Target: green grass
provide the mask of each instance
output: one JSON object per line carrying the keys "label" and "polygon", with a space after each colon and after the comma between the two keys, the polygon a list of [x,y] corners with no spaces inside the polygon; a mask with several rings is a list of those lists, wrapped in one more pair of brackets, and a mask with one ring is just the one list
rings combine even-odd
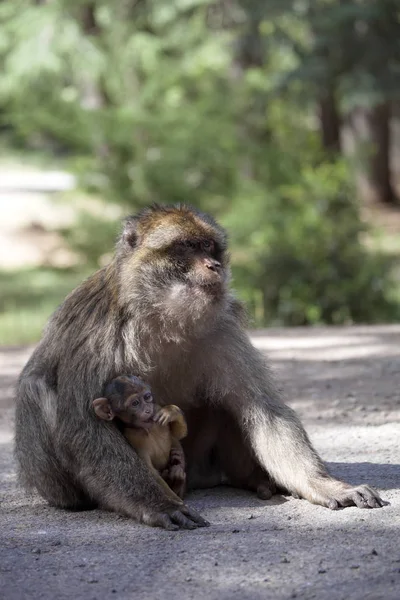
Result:
{"label": "green grass", "polygon": [[13,271],[0,271],[0,345],[17,345],[37,342],[40,338],[45,323],[54,310],[63,300],[68,293],[91,273],[87,271],[67,269],[38,268]]}

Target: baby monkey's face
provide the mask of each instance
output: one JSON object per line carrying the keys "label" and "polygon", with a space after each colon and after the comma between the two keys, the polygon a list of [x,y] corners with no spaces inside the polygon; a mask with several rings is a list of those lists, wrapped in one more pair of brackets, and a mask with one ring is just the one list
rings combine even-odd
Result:
{"label": "baby monkey's face", "polygon": [[127,425],[141,426],[148,425],[153,422],[153,417],[155,408],[152,394],[150,386],[148,385],[139,378],[135,376],[122,376],[116,378],[112,383],[112,392],[109,398],[112,409],[116,416]]}
{"label": "baby monkey's face", "polygon": [[136,386],[129,386],[128,396],[124,402],[122,411],[119,418],[125,422],[134,425],[138,425],[151,422],[154,414],[154,403],[150,388],[144,385],[139,388]]}

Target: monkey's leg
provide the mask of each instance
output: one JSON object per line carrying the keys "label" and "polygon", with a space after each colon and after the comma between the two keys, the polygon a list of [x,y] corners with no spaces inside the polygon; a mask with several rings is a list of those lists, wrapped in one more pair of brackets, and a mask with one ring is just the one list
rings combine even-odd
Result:
{"label": "monkey's leg", "polygon": [[221,410],[218,420],[220,429],[217,446],[218,460],[222,468],[226,483],[231,486],[250,490],[256,492],[260,499],[267,500],[277,493],[276,486],[272,479],[267,474],[259,465],[252,454],[249,447],[243,439],[242,433],[232,416]]}
{"label": "monkey's leg", "polygon": [[217,461],[217,454],[216,449],[217,443],[218,427],[215,417],[215,411],[206,406],[185,411],[188,427],[189,434],[182,442],[187,465],[186,471],[187,479],[187,489],[199,489],[215,487],[222,484],[222,473],[221,468]]}
{"label": "monkey's leg", "polygon": [[[71,510],[81,510],[92,508],[97,505],[84,492],[82,488],[64,468],[57,455],[57,446],[54,442],[51,429],[46,421],[46,416],[40,407],[40,400],[44,400],[49,404],[53,402],[55,395],[52,389],[45,385],[43,380],[39,379],[20,384],[19,390],[19,399],[16,409],[15,455],[18,463],[19,479],[22,485],[28,489],[35,489],[50,505]],[[28,388],[33,397],[28,397],[25,392]]]}

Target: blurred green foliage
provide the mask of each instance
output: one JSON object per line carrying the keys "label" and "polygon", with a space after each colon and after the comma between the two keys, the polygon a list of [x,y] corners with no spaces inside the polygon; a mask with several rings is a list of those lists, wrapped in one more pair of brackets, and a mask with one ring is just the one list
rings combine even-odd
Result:
{"label": "blurred green foliage", "polygon": [[[310,0],[305,2],[250,0],[212,2],[208,0],[159,0],[112,2],[108,0],[5,0],[0,5],[0,63],[3,75],[0,81],[0,123],[17,144],[43,148],[69,157],[69,163],[79,175],[82,186],[131,212],[152,202],[169,203],[186,202],[213,213],[231,233],[234,281],[240,295],[246,300],[256,324],[302,324],[368,322],[397,318],[390,264],[367,248],[363,240],[367,229],[361,219],[350,172],[339,152],[331,150],[317,115],[320,97],[334,80],[339,108],[354,105],[361,91],[372,104],[374,96],[393,94],[393,73],[399,72],[398,7],[390,0],[375,1]],[[78,226],[63,232],[68,242],[90,266],[96,266],[115,240],[117,224],[107,219],[83,214]],[[375,34],[375,54],[370,52],[368,39],[360,35],[365,27]],[[361,33],[352,45],[345,46],[358,22]],[[377,68],[376,54],[387,59]]]}
{"label": "blurred green foliage", "polygon": [[85,276],[89,275],[89,271],[70,269],[30,268],[13,271],[0,271],[0,339],[2,345],[14,345],[35,342],[40,338],[42,330],[49,316],[71,290],[80,283]]}

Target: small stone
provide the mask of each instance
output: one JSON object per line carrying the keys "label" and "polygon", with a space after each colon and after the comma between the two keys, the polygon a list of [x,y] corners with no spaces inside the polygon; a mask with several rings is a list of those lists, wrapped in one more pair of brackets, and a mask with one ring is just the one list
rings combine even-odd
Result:
{"label": "small stone", "polygon": [[293,517],[289,516],[288,515],[287,520],[291,520],[292,518]]}
{"label": "small stone", "polygon": [[93,583],[98,583],[98,579],[92,578],[88,580],[88,583],[92,584]]}
{"label": "small stone", "polygon": [[185,580],[188,582],[192,581],[192,578],[191,577],[187,577]]}
{"label": "small stone", "polygon": [[241,531],[238,529],[234,529],[233,528],[232,533],[238,533]]}
{"label": "small stone", "polygon": [[62,545],[60,540],[56,540],[50,543],[52,544],[49,545],[54,546],[60,546]]}
{"label": "small stone", "polygon": [[252,513],[248,518],[250,520],[256,518]]}
{"label": "small stone", "polygon": [[327,572],[326,571],[325,569],[319,569],[318,572],[319,574],[323,574]]}
{"label": "small stone", "polygon": [[288,557],[284,557],[281,559],[281,563],[286,564],[286,563],[290,563],[290,561],[286,558]]}
{"label": "small stone", "polygon": [[377,549],[372,549],[371,554],[372,555],[377,556],[378,554],[379,553],[375,550]]}
{"label": "small stone", "polygon": [[214,564],[214,566],[218,566],[218,561],[215,561]]}
{"label": "small stone", "polygon": [[39,548],[35,548],[31,550],[31,553],[35,554],[39,554],[41,553],[41,549]]}
{"label": "small stone", "polygon": [[349,567],[352,569],[359,569],[360,566],[356,564],[352,565]]}

